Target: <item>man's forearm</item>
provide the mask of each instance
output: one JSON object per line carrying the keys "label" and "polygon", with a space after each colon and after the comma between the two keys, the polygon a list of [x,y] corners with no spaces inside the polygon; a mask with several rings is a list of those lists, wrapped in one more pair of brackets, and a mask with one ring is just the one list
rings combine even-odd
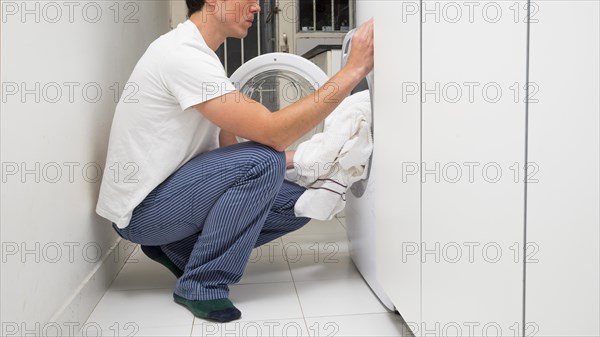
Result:
{"label": "man's forearm", "polygon": [[365,76],[360,71],[350,68],[344,68],[339,72],[324,85],[312,94],[308,95],[297,102],[273,114],[273,117],[279,119],[277,132],[280,136],[277,143],[288,145],[292,143],[316,126],[329,115],[360,81]]}

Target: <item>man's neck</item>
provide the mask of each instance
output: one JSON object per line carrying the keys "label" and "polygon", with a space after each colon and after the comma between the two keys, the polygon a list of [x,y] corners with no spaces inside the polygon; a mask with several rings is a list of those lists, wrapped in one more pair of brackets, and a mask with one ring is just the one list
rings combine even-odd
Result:
{"label": "man's neck", "polygon": [[213,24],[213,22],[215,19],[214,15],[208,15],[202,11],[200,11],[195,13],[189,18],[191,22],[195,24],[207,45],[215,52],[221,45],[225,41],[225,37],[221,34],[217,28],[217,25]]}

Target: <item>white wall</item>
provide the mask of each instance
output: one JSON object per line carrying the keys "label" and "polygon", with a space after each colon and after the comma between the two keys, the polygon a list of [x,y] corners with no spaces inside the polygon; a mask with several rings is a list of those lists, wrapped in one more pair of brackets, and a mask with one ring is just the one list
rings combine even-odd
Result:
{"label": "white wall", "polygon": [[187,6],[184,0],[172,0],[170,1],[171,5],[171,18],[170,25],[171,23],[171,28],[175,28],[178,24],[186,21],[187,19]]}
{"label": "white wall", "polygon": [[[132,246],[121,245],[120,256],[111,255],[118,238],[108,222],[94,213],[100,183],[97,168],[104,166],[108,137],[115,106],[115,93],[134,94],[135,85],[124,86],[135,64],[150,42],[169,29],[170,5],[165,1],[86,1],[64,2],[27,1],[23,2],[2,1],[2,37],[1,76],[2,86],[1,145],[2,177],[1,206],[2,271],[2,334],[43,334],[68,333],[68,327],[60,322],[69,321],[83,323],[118,271],[124,252],[132,253]],[[96,99],[96,88],[101,88],[101,95]]]}

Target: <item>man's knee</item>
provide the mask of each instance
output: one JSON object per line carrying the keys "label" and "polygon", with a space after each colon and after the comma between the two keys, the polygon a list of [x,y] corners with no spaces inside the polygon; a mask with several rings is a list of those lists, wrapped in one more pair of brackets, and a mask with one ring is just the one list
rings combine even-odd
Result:
{"label": "man's knee", "polygon": [[270,173],[268,174],[274,178],[274,182],[283,182],[284,179],[286,166],[285,153],[277,151],[268,146],[253,142],[249,142],[248,146],[251,147],[251,159],[255,167],[263,173]]}

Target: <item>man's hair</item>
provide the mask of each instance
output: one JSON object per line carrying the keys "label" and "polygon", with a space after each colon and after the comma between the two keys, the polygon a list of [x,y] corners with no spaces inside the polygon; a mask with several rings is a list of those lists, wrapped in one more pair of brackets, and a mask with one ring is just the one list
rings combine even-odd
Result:
{"label": "man's hair", "polygon": [[199,11],[203,8],[205,1],[206,0],[186,0],[186,4],[188,8],[188,17],[191,17],[195,12]]}

